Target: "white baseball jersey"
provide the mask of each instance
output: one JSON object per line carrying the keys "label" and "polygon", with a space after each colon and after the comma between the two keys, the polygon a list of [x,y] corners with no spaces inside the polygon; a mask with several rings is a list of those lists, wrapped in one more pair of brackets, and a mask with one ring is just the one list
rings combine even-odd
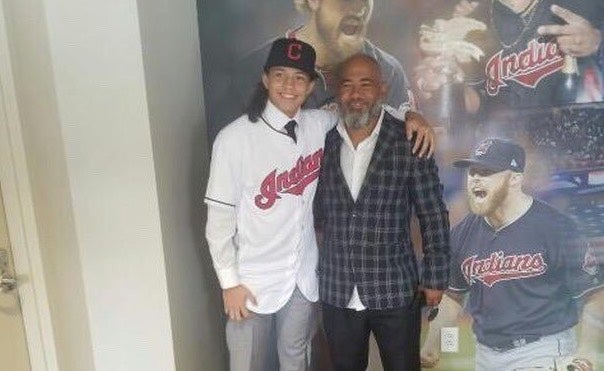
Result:
{"label": "white baseball jersey", "polygon": [[236,232],[230,248],[235,248],[237,253],[229,254],[216,248],[209,239],[211,255],[222,287],[229,287],[228,282],[241,283],[250,289],[257,301],[257,306],[248,301],[247,308],[258,313],[275,313],[286,303],[297,285],[306,298],[311,301],[318,301],[318,287],[316,273],[318,255],[313,222],[312,206],[322,159],[325,134],[335,125],[337,118],[334,114],[321,110],[301,110],[293,118],[298,124],[296,129],[297,143],[285,134],[284,125],[292,119],[281,112],[269,101],[261,119],[252,124],[246,115],[240,117],[222,130],[214,142],[209,180],[205,200],[209,207],[234,207],[236,216]]}

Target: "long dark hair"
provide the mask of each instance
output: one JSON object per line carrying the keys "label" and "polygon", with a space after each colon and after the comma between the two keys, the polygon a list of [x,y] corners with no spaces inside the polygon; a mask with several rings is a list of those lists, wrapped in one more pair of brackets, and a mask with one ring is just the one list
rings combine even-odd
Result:
{"label": "long dark hair", "polygon": [[264,110],[265,110],[268,98],[268,91],[262,82],[258,82],[254,91],[246,107],[245,112],[251,122],[257,122]]}

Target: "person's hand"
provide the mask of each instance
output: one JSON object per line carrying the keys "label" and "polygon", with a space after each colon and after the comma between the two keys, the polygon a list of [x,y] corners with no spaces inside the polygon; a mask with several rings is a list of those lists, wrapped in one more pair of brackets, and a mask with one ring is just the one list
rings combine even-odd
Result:
{"label": "person's hand", "polygon": [[442,299],[443,294],[443,290],[439,290],[424,288],[422,288],[425,298],[427,307],[428,306],[438,306]]}
{"label": "person's hand", "polygon": [[421,158],[425,156],[429,158],[434,152],[436,139],[434,130],[430,124],[425,120],[423,116],[416,112],[408,111],[406,115],[406,135],[408,140],[412,140],[414,133],[416,136],[411,152]]}
{"label": "person's hand", "polygon": [[440,89],[444,84],[449,83],[452,78],[454,82],[462,83],[465,77],[463,71],[457,63],[455,63],[454,59],[443,56],[429,56],[424,58],[415,69],[417,85],[423,98],[428,99],[432,97],[432,93]]}
{"label": "person's hand", "polygon": [[591,55],[597,51],[602,40],[601,32],[597,28],[593,27],[589,21],[567,9],[556,5],[552,5],[550,10],[568,24],[562,25],[545,25],[538,27],[537,32],[541,35],[548,36],[554,36],[559,47],[562,52],[568,55],[576,57],[583,57]]}
{"label": "person's hand", "polygon": [[256,306],[256,299],[245,285],[239,285],[234,287],[226,289],[223,289],[223,300],[225,313],[231,320],[238,321],[248,318],[251,314],[246,307],[246,301],[249,299]]}
{"label": "person's hand", "polygon": [[420,353],[421,368],[433,368],[439,363],[440,359],[440,351],[438,346],[429,346],[425,343],[422,347]]}
{"label": "person's hand", "polygon": [[595,369],[591,361],[585,358],[580,358],[572,356],[562,357],[556,359],[556,364],[560,366],[560,369],[564,370],[575,371],[591,371],[595,370]]}
{"label": "person's hand", "polygon": [[454,8],[452,17],[463,17],[467,16],[472,13],[479,4],[479,2],[475,1],[461,0]]}

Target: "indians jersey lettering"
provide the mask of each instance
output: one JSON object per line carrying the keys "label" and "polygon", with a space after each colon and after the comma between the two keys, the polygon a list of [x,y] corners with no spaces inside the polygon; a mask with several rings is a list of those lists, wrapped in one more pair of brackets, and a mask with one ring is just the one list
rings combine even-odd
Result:
{"label": "indians jersey lettering", "polygon": [[306,187],[318,178],[323,154],[323,149],[319,149],[314,153],[305,157],[301,156],[300,157],[293,168],[285,171],[277,175],[277,169],[270,172],[263,181],[260,187],[259,194],[255,196],[255,205],[261,209],[270,209],[278,199],[282,197],[278,194],[290,194],[299,196],[302,195]]}
{"label": "indians jersey lettering", "polygon": [[490,347],[500,347],[528,334],[545,335],[563,331],[575,325],[578,320],[578,298],[602,285],[601,279],[597,274],[599,261],[579,234],[573,221],[549,205],[534,199],[526,212],[507,226],[495,230],[482,216],[470,214],[454,227],[451,234],[452,258],[450,281],[450,289],[455,292],[469,292],[466,310],[473,318],[473,329],[479,342]]}
{"label": "indians jersey lettering", "polygon": [[514,81],[523,86],[534,89],[542,79],[562,69],[564,62],[562,55],[555,42],[540,43],[536,39],[532,39],[528,43],[527,47],[523,50],[516,53],[514,52],[504,55],[504,49],[502,49],[490,58],[485,67],[485,71],[486,79],[485,86],[487,94],[491,96],[495,96],[499,93],[500,88],[508,86],[507,81]]}
{"label": "indians jersey lettering", "polygon": [[489,287],[493,287],[497,282],[521,279],[538,276],[543,274],[547,271],[547,266],[541,253],[531,254],[519,254],[505,255],[503,251],[494,252],[488,257],[484,259],[477,259],[477,255],[470,256],[463,261],[461,265],[462,274],[469,285],[479,281]]}

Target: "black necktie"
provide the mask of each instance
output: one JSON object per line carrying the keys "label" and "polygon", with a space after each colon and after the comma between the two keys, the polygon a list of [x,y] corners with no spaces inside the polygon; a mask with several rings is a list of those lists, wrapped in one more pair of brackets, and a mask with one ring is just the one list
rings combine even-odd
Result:
{"label": "black necktie", "polygon": [[297,138],[295,132],[295,128],[297,124],[298,123],[294,120],[292,120],[288,122],[284,127],[287,133],[287,135],[293,139],[296,144],[297,142]]}

